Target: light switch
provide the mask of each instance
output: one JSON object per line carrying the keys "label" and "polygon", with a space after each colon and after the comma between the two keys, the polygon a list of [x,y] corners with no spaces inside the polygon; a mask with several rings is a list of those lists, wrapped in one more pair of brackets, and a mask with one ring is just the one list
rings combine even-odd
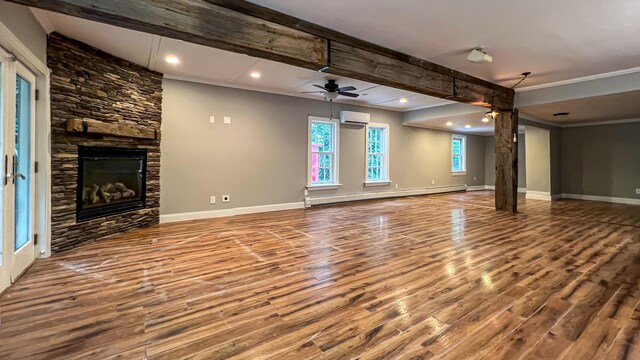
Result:
{"label": "light switch", "polygon": [[209,120],[211,124],[215,123],[215,116],[210,116]]}
{"label": "light switch", "polygon": [[231,117],[224,117],[224,124],[231,124]]}

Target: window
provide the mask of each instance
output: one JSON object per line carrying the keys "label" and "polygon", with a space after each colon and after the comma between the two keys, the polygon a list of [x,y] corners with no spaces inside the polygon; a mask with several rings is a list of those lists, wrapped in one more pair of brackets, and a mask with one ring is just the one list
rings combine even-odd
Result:
{"label": "window", "polygon": [[366,149],[367,153],[366,158],[366,178],[365,183],[371,184],[380,183],[389,183],[389,162],[388,158],[389,140],[389,124],[369,124],[366,128]]}
{"label": "window", "polygon": [[461,135],[452,135],[452,173],[461,175],[466,173],[466,137]]}
{"label": "window", "polygon": [[337,120],[323,118],[309,117],[309,158],[308,181],[308,187],[317,187],[338,186],[338,125]]}

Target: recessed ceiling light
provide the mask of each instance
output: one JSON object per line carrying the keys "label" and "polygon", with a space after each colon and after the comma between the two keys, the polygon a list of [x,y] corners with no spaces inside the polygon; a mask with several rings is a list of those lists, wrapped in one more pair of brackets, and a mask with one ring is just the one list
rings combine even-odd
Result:
{"label": "recessed ceiling light", "polygon": [[468,124],[464,126],[466,127],[464,128],[470,129],[471,127],[472,126]]}
{"label": "recessed ceiling light", "polygon": [[259,79],[261,77],[261,73],[257,72],[252,72],[250,75],[251,77],[255,79]]}
{"label": "recessed ceiling light", "polygon": [[180,63],[180,59],[177,56],[173,55],[169,55],[165,57],[165,61],[170,64],[175,65]]}
{"label": "recessed ceiling light", "polygon": [[399,103],[407,103],[408,101],[409,100],[405,98],[401,98],[399,101],[401,102]]}
{"label": "recessed ceiling light", "polygon": [[453,123],[450,121],[449,121],[445,124],[448,126],[453,126]]}

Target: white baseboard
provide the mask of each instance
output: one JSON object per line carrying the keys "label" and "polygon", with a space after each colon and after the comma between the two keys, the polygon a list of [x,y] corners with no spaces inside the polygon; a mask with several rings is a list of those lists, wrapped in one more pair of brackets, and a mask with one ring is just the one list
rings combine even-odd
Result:
{"label": "white baseboard", "polygon": [[467,185],[453,185],[451,186],[446,186],[418,189],[391,191],[385,191],[364,193],[332,196],[318,197],[306,197],[305,202],[306,206],[311,206],[355,201],[364,200],[411,196],[445,193],[450,192],[463,191],[467,190]]}
{"label": "white baseboard", "polygon": [[640,205],[640,199],[626,198],[613,197],[597,196],[592,195],[572,194],[566,194],[562,193],[562,198],[579,200],[595,201],[604,202],[625,204],[636,205]]}
{"label": "white baseboard", "polygon": [[487,186],[485,185],[479,185],[475,186],[467,186],[466,192],[467,191],[480,191],[487,190]]}
{"label": "white baseboard", "polygon": [[548,192],[531,191],[527,191],[526,194],[526,199],[536,200],[551,201],[552,201],[552,197],[550,193]]}
{"label": "white baseboard", "polygon": [[180,213],[160,215],[160,223],[170,223],[184,221],[205,219],[240,215],[278,211],[296,209],[304,209],[304,202],[297,202],[295,203],[290,203],[267,205],[247,207],[195,212]]}
{"label": "white baseboard", "polygon": [[[482,186],[473,187],[478,189],[473,189],[476,190],[494,190],[495,192],[495,186],[493,185],[486,185]],[[519,186],[518,191],[520,193],[526,193],[528,189],[524,188],[520,188]],[[481,187],[481,189],[479,188]]]}

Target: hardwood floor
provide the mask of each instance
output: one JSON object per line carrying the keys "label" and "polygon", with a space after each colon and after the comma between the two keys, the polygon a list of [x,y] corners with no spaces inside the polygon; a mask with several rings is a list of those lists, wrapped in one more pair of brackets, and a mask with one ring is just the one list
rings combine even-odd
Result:
{"label": "hardwood floor", "polygon": [[640,206],[620,205],[574,201],[547,202],[522,200],[519,214],[495,213],[491,192],[476,192],[366,202],[157,226],[95,243],[37,262],[14,287],[0,298],[0,359],[184,359],[351,359],[640,359]]}

